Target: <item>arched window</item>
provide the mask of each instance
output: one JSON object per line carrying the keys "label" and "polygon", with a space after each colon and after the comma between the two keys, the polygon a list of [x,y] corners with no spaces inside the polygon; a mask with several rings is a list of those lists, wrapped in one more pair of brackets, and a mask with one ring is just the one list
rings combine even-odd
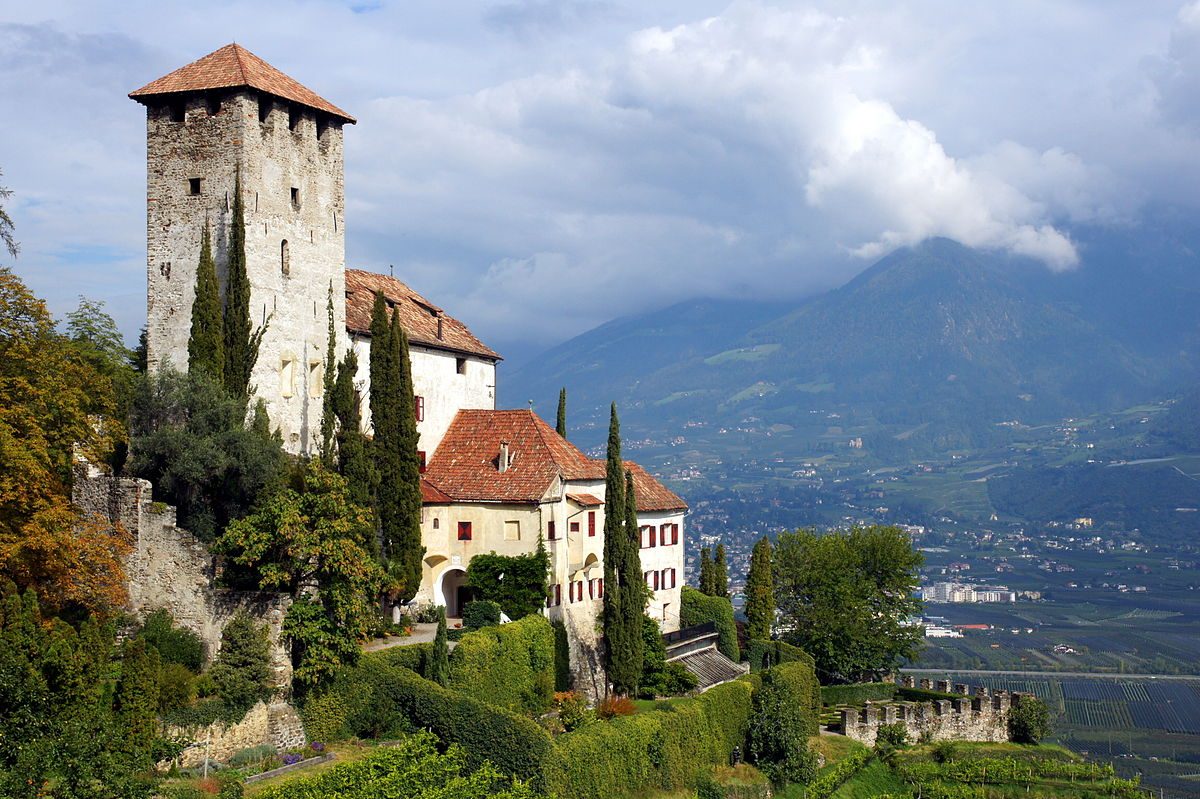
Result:
{"label": "arched window", "polygon": [[287,240],[282,240],[281,245],[281,271],[284,276],[290,275],[290,264],[289,245]]}

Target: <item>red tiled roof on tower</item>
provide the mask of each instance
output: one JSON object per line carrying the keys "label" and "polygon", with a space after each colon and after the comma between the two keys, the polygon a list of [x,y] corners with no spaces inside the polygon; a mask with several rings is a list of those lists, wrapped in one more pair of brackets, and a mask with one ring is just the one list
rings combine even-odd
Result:
{"label": "red tiled roof on tower", "polygon": [[[460,410],[444,436],[426,470],[425,479],[457,501],[529,503],[541,501],[558,477],[567,480],[604,480],[604,463],[590,460],[579,450],[561,437],[543,420],[530,410]],[[503,445],[507,445],[508,464],[501,464]]]}
{"label": "red tiled roof on tower", "polygon": [[229,44],[130,93],[130,97],[141,102],[143,98],[160,95],[200,92],[217,89],[246,87],[326,113],[352,124],[356,122],[355,118],[237,44]]}
{"label": "red tiled roof on tower", "polygon": [[399,280],[387,276],[361,270],[347,269],[345,273],[346,296],[346,326],[350,332],[362,335],[370,335],[370,320],[376,292],[382,292],[391,306],[400,310],[400,321],[411,343],[499,360],[501,356],[476,338],[464,324],[450,316]]}

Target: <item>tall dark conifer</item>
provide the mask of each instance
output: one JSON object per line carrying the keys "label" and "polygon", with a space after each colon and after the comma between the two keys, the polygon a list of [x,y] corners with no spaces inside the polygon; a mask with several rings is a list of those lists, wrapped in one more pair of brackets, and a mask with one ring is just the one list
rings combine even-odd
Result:
{"label": "tall dark conifer", "polygon": [[706,595],[714,595],[715,591],[715,576],[709,548],[702,546],[700,561],[699,590]]}
{"label": "tall dark conifer", "polygon": [[202,235],[201,248],[196,278],[195,293],[191,313],[191,330],[188,343],[188,370],[195,374],[203,373],[218,381],[222,379],[224,363],[223,317],[218,278],[212,252],[209,227],[206,219]]}
{"label": "tall dark conifer", "polygon": [[323,382],[323,394],[320,453],[326,468],[333,469],[335,465],[335,449],[336,413],[334,407],[334,393],[337,376],[335,315],[333,301],[333,288],[331,280],[328,290],[327,307],[328,329],[327,347],[324,361]]}
{"label": "tall dark conifer", "polygon": [[235,178],[235,183],[228,251],[226,296],[224,319],[224,385],[230,393],[240,397],[248,397],[251,391],[250,380],[258,355],[266,324],[256,330],[252,326],[249,308],[251,289],[247,272],[245,244],[245,212],[241,196],[240,169]]}
{"label": "tall dark conifer", "polygon": [[650,589],[645,582],[640,561],[640,535],[637,517],[637,502],[632,473],[627,470],[625,476],[624,501],[624,533],[625,537],[624,558],[621,570],[627,577],[625,589],[621,597],[623,622],[630,641],[630,669],[636,676],[634,685],[627,686],[629,694],[637,690],[636,680],[643,673],[644,657],[643,619],[647,602],[650,597]]}
{"label": "tall dark conifer", "polygon": [[398,389],[397,396],[398,435],[397,440],[400,481],[397,487],[400,517],[393,549],[389,556],[395,564],[393,569],[401,585],[399,598],[405,601],[411,600],[419,588],[424,551],[420,527],[422,503],[420,476],[419,436],[416,425],[415,396],[407,334],[399,322],[398,311],[393,311],[391,333],[393,347],[393,360],[396,364]]}
{"label": "tall dark conifer", "polygon": [[565,387],[561,387],[559,396],[557,410],[556,431],[564,440],[567,436],[566,411],[567,396]]}
{"label": "tall dark conifer", "polygon": [[[373,507],[373,495],[376,482],[374,475],[374,465],[367,450],[366,441],[361,429],[361,415],[359,399],[355,386],[358,364],[357,355],[351,347],[337,370],[337,377],[333,391],[333,409],[338,421],[337,438],[337,452],[338,470],[347,481],[350,497],[353,502],[364,507]],[[378,542],[373,538],[368,542],[370,551],[378,553]]]}
{"label": "tall dark conifer", "polygon": [[604,590],[602,624],[605,641],[605,655],[608,678],[617,694],[627,695],[636,689],[641,667],[635,656],[635,643],[631,639],[624,613],[628,604],[624,596],[627,591],[639,592],[637,586],[630,584],[630,576],[623,568],[627,562],[628,538],[626,531],[625,479],[621,451],[619,423],[615,402],[611,408],[607,453],[603,555],[604,565]]}
{"label": "tall dark conifer", "polygon": [[381,549],[385,560],[391,561],[393,548],[400,538],[401,510],[399,487],[402,480],[402,467],[399,456],[399,420],[397,404],[399,396],[399,381],[391,326],[388,318],[386,301],[381,293],[377,293],[371,317],[370,374],[370,403],[373,433],[371,448],[377,482],[375,493],[375,505],[380,532]]}
{"label": "tall dark conifer", "polygon": [[769,538],[765,536],[755,544],[752,551],[750,567],[746,582],[745,599],[745,613],[747,620],[747,637],[752,640],[768,640],[771,636],[771,629],[775,616],[775,606],[772,567],[771,547]]}
{"label": "tall dark conifer", "polygon": [[718,543],[716,548],[712,566],[713,574],[713,595],[725,598],[729,598],[728,591],[728,568],[725,550],[723,543]]}

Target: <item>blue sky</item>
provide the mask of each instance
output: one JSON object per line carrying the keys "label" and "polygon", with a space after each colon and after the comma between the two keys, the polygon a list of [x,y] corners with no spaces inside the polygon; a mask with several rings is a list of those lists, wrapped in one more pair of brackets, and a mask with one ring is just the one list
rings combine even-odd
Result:
{"label": "blue sky", "polygon": [[0,2],[0,164],[23,251],[15,269],[61,316],[81,293],[105,301],[131,338],[144,320],[144,112],[126,93],[234,39],[359,118],[347,134],[347,258],[351,266],[395,272],[501,349],[529,353],[618,315],[660,307],[692,296],[798,297],[842,282],[891,249],[937,235],[1035,257],[1052,270],[1083,268],[1071,233],[1082,225],[1137,226],[1148,208],[1169,204],[1195,211],[1200,183],[1200,2],[841,2],[835,3],[405,2]]}

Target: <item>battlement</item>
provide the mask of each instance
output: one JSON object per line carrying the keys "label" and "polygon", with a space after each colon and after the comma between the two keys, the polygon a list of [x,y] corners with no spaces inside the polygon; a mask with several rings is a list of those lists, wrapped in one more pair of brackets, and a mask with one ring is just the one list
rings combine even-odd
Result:
{"label": "battlement", "polygon": [[1028,695],[965,685],[924,679],[917,683],[911,676],[900,679],[904,687],[960,694],[958,698],[914,701],[867,702],[864,707],[842,709],[840,731],[849,738],[868,745],[874,745],[880,725],[904,724],[909,741],[927,740],[932,741],[943,740],[1005,742],[1009,740],[1007,721],[1010,709]]}

